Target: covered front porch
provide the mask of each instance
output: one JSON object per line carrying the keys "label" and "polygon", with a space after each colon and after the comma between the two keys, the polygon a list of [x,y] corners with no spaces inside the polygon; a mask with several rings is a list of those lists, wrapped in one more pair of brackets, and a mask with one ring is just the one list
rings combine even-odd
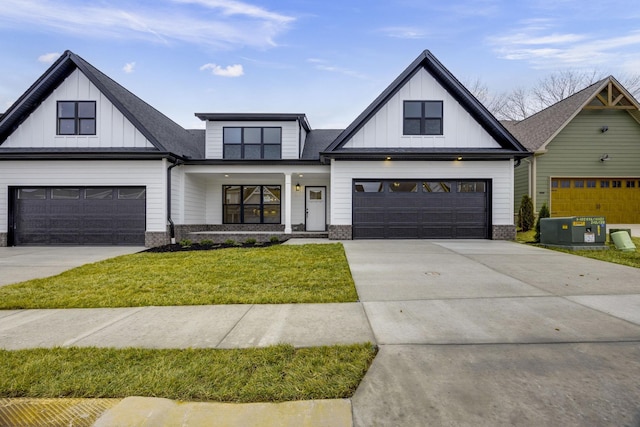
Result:
{"label": "covered front porch", "polygon": [[172,215],[176,241],[187,240],[193,242],[210,241],[218,244],[230,240],[241,243],[251,239],[257,242],[267,242],[275,237],[281,240],[299,237],[313,237],[326,238],[330,205],[330,182],[329,167],[319,165],[227,165],[218,163],[214,165],[189,165],[180,167],[173,177],[172,186]]}

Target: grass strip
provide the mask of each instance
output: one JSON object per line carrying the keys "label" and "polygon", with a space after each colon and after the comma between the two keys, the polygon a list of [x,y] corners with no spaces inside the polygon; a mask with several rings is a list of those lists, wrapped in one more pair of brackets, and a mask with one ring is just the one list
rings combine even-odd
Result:
{"label": "grass strip", "polygon": [[[633,267],[640,268],[640,238],[634,237],[630,237],[636,247],[636,251],[626,252],[616,249],[615,245],[608,239],[607,243],[609,250],[575,250],[535,244],[537,246],[556,251],[604,261]],[[521,243],[532,243],[534,240],[534,232],[527,232],[525,233],[519,232],[517,236],[517,241]]]}
{"label": "grass strip", "polygon": [[223,350],[219,349],[177,349],[163,350],[128,348],[122,349],[81,347],[8,351],[0,349],[0,397],[63,398],[122,398],[128,396],[159,397],[187,401],[248,402],[276,402],[296,400],[348,398],[352,396],[375,356],[377,348],[369,343],[302,348],[297,349],[289,345],[280,345],[264,348]]}
{"label": "grass strip", "polygon": [[357,294],[342,245],[338,244],[283,245],[260,248],[236,248],[208,251],[157,253],[141,253],[122,256],[82,266],[52,277],[32,280],[0,288],[0,309],[126,307],[231,304],[325,303],[357,301]]}

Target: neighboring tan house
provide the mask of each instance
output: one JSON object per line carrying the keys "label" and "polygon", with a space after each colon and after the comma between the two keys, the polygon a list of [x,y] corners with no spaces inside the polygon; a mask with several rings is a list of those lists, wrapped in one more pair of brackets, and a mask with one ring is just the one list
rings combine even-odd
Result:
{"label": "neighboring tan house", "polygon": [[66,51],[0,118],[0,245],[71,244],[125,244],[153,246],[168,243],[171,239],[216,240],[251,237],[317,235],[338,239],[365,238],[475,238],[514,239],[516,233],[513,218],[513,172],[515,163],[531,154],[427,51],[421,54],[346,130],[312,129],[304,114],[254,113],[196,113],[205,123],[206,130],[185,130],[73,53]]}
{"label": "neighboring tan house", "polygon": [[534,156],[523,160],[515,170],[515,208],[517,212],[522,196],[526,194],[532,197],[537,212],[544,202],[549,206],[552,217],[578,216],[604,216],[608,224],[640,223],[640,105],[617,80],[610,76],[555,104],[519,122],[503,122],[508,129]]}

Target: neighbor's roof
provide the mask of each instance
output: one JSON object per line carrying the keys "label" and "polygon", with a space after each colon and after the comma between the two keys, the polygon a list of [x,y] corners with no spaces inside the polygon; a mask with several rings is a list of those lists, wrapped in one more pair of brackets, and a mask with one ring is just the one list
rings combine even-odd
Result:
{"label": "neighbor's roof", "polygon": [[502,121],[503,125],[529,150],[534,152],[544,148],[575,116],[612,82],[622,91],[626,97],[638,107],[637,102],[613,76],[609,76],[554,104],[521,121]]}
{"label": "neighbor's roof", "polygon": [[77,55],[67,50],[4,114],[0,120],[0,145],[75,69],[79,69],[139,131],[143,134],[158,151],[168,153],[186,158],[204,158],[204,151],[203,142],[198,141],[202,134],[189,132],[132,93]]}
{"label": "neighbor's roof", "polygon": [[[326,150],[325,154],[329,156],[343,152],[342,146],[357,132],[421,69],[424,69],[434,77],[438,83],[450,93],[460,104],[498,143],[501,147],[499,156],[504,156],[506,150],[516,157],[525,157],[531,155],[504,127],[437,59],[430,51],[425,50],[362,112],[336,139]],[[490,157],[495,150],[486,149],[486,154]],[[423,150],[427,155],[427,150]]]}

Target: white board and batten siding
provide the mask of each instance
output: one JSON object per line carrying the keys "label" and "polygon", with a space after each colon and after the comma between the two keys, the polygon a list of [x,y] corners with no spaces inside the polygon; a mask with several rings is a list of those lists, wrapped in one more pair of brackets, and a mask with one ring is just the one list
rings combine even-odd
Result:
{"label": "white board and batten siding", "polygon": [[166,228],[166,161],[155,161],[48,161],[12,161],[2,162],[3,172],[0,177],[0,232],[7,232],[8,222],[8,187],[50,186],[146,186],[146,231],[164,232]]}
{"label": "white board and batten siding", "polygon": [[420,161],[338,161],[332,160],[331,175],[331,225],[352,225],[352,207],[353,179],[413,179],[417,180],[436,179],[474,179],[483,180],[487,179],[492,181],[492,195],[491,204],[493,225],[513,225],[513,161],[454,161],[450,162]]}
{"label": "white board and batten siding", "polygon": [[[1,146],[5,148],[153,148],[152,144],[130,122],[98,89],[82,72],[76,69],[36,109],[7,139]],[[96,135],[57,135],[57,101],[96,101]]]}
{"label": "white board and batten siding", "polygon": [[[389,147],[418,148],[500,148],[500,146],[450,94],[425,70],[421,69],[393,96],[389,100],[343,147],[348,148],[385,148]],[[407,136],[403,135],[403,102],[408,100],[423,101],[443,101],[443,135],[417,135]]]}
{"label": "white board and batten siding", "polygon": [[223,127],[279,127],[282,129],[281,138],[282,138],[281,153],[282,159],[299,159],[300,141],[300,131],[298,121],[207,121],[206,126],[206,153],[205,155],[207,159],[223,159]]}

